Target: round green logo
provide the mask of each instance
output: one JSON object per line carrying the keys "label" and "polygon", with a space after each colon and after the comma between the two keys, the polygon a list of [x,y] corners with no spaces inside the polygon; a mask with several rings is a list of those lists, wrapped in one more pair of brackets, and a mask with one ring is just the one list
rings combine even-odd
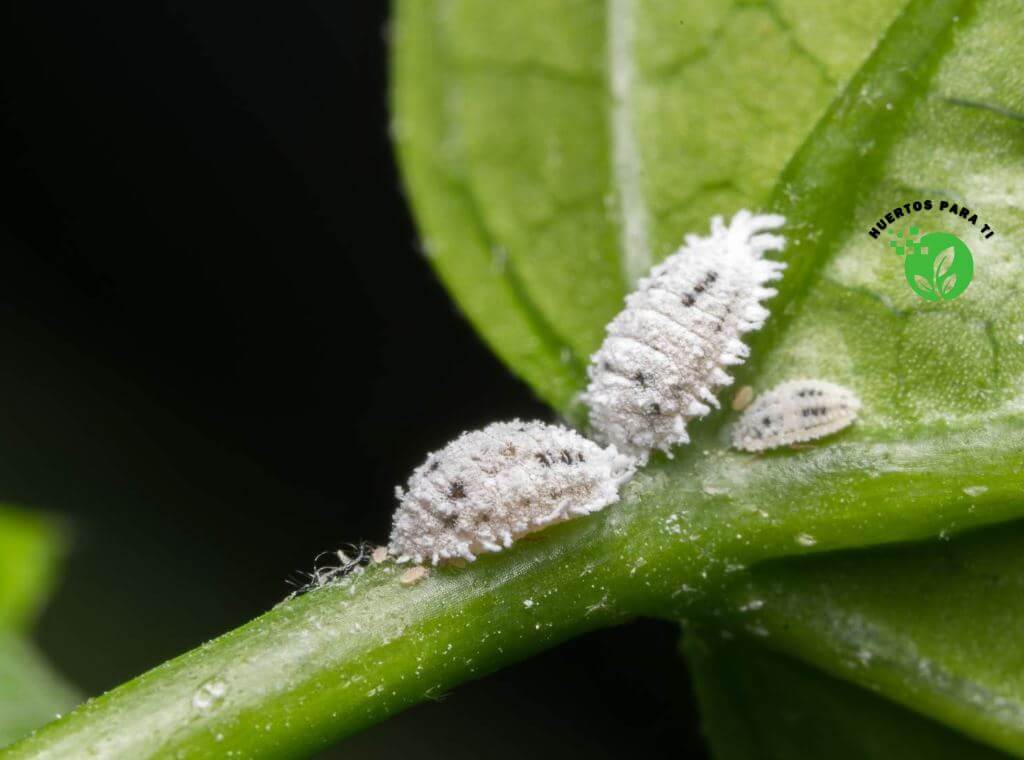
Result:
{"label": "round green logo", "polygon": [[[974,268],[973,256],[967,245],[955,235],[944,232],[934,232],[923,235],[917,240],[904,238],[903,233],[896,233],[896,239],[890,243],[899,253],[904,254],[904,269],[907,283],[921,297],[930,301],[949,301],[958,297],[966,290],[972,279]],[[911,236],[916,234],[918,230],[911,228]]]}

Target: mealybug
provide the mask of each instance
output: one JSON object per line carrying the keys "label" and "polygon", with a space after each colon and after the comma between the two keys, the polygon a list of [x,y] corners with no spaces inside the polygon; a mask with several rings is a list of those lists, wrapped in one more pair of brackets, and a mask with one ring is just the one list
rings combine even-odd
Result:
{"label": "mealybug", "polygon": [[710,237],[686,236],[685,244],[641,280],[637,290],[626,298],[626,307],[609,324],[604,342],[592,358],[588,372],[590,380],[585,396],[596,437],[643,462],[654,448],[668,452],[673,445],[689,442],[685,423],[719,406],[714,390],[733,381],[725,368],[742,363],[749,353],[740,336],[761,327],[769,312],[759,303],[777,292],[765,284],[780,278],[784,264],[763,258],[764,252],[782,250],[785,237],[763,232],[781,226],[786,219],[778,215],[755,215],[741,209],[726,227],[721,216],[712,217]]}
{"label": "mealybug", "polygon": [[739,419],[733,430],[733,442],[735,447],[746,451],[757,452],[801,442],[814,440],[836,432],[852,424],[860,408],[860,401],[852,391],[836,384],[820,380],[802,379],[783,383],[757,397]]}
{"label": "mealybug", "polygon": [[614,446],[603,448],[567,428],[543,423],[514,421],[489,425],[482,430],[465,433],[439,451],[431,454],[410,477],[407,490],[395,489],[400,504],[395,514],[389,550],[400,562],[437,563],[458,558],[472,560],[481,552],[496,552],[511,545],[516,538],[548,525],[600,510],[618,499],[618,488],[633,474],[633,460],[617,452]]}

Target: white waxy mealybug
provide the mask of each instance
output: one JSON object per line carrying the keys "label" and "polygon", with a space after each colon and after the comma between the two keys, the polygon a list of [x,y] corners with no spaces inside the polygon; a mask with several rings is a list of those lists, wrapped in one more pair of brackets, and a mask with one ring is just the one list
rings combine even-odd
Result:
{"label": "white waxy mealybug", "polygon": [[740,336],[761,327],[769,312],[759,303],[777,292],[766,284],[780,278],[784,264],[763,258],[764,252],[782,250],[785,237],[764,232],[781,226],[786,220],[780,215],[754,215],[743,209],[726,225],[720,216],[713,217],[710,237],[686,236],[684,245],[655,268],[626,299],[626,307],[610,322],[602,347],[592,356],[585,400],[590,410],[590,421],[597,438],[644,462],[654,448],[668,452],[673,445],[689,442],[685,422],[718,407],[715,390],[733,381],[725,368],[742,363],[749,353]]}
{"label": "white waxy mealybug", "polygon": [[733,429],[733,442],[735,447],[746,451],[757,452],[788,445],[817,439],[836,432],[852,424],[860,408],[860,401],[852,391],[836,384],[821,380],[801,379],[783,383],[757,397],[740,418]]}
{"label": "white waxy mealybug", "polygon": [[618,453],[613,445],[605,449],[567,428],[543,423],[514,420],[464,434],[428,458],[410,477],[407,490],[395,489],[400,505],[395,513],[389,551],[401,562],[441,562],[458,558],[472,560],[481,552],[497,552],[512,545],[515,539],[551,524],[597,511],[618,500],[618,489],[634,472],[632,459]]}

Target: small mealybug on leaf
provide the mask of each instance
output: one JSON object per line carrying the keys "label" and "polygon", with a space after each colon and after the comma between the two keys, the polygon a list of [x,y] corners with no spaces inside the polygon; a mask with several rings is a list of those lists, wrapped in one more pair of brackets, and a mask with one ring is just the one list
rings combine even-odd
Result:
{"label": "small mealybug on leaf", "polygon": [[434,563],[461,558],[472,561],[481,552],[497,552],[512,545],[515,539],[551,524],[597,511],[618,500],[618,487],[631,477],[635,468],[631,459],[618,453],[614,446],[603,448],[569,429],[551,424],[513,420],[465,433],[426,460],[410,477],[407,490],[396,488],[399,505],[394,517],[389,550],[401,562]]}
{"label": "small mealybug on leaf", "polygon": [[725,368],[742,363],[749,353],[740,336],[761,327],[769,312],[760,303],[777,292],[766,284],[780,278],[785,264],[763,258],[764,252],[783,250],[785,237],[764,232],[782,226],[786,220],[780,215],[756,215],[741,209],[726,226],[721,216],[712,217],[710,237],[687,235],[683,247],[652,270],[626,299],[625,308],[608,325],[606,339],[592,358],[588,372],[590,381],[584,397],[596,438],[644,462],[654,448],[670,453],[671,446],[689,442],[685,422],[718,407],[715,390],[733,381]]}
{"label": "small mealybug on leaf", "polygon": [[860,401],[852,391],[836,384],[822,380],[802,379],[785,382],[758,396],[744,412],[733,429],[733,443],[736,448],[752,452],[757,452],[788,445],[817,439],[836,432],[852,424],[860,408]]}

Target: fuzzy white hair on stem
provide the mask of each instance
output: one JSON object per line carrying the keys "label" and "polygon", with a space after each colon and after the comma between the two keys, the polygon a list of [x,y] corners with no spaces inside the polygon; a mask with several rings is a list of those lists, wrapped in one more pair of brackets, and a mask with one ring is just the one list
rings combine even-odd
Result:
{"label": "fuzzy white hair on stem", "polygon": [[733,381],[726,369],[743,362],[750,353],[741,336],[762,326],[769,313],[761,302],[777,294],[767,283],[780,279],[785,264],[765,258],[764,253],[784,249],[785,237],[768,232],[785,224],[783,216],[740,210],[727,225],[721,216],[712,217],[709,236],[686,235],[683,247],[652,269],[625,300],[625,307],[608,325],[606,338],[592,358],[588,373],[590,381],[583,398],[588,408],[595,437],[644,463],[653,449],[671,454],[671,447],[689,442],[685,423],[719,406],[715,391]]}
{"label": "fuzzy white hair on stem", "polygon": [[[364,541],[359,544],[350,544],[340,549],[322,552],[314,558],[314,567],[312,571],[301,573],[302,582],[288,582],[297,587],[287,598],[291,599],[322,587],[351,574],[360,572],[376,553],[372,546]],[[332,558],[328,564],[321,564],[321,560],[326,557]]]}

